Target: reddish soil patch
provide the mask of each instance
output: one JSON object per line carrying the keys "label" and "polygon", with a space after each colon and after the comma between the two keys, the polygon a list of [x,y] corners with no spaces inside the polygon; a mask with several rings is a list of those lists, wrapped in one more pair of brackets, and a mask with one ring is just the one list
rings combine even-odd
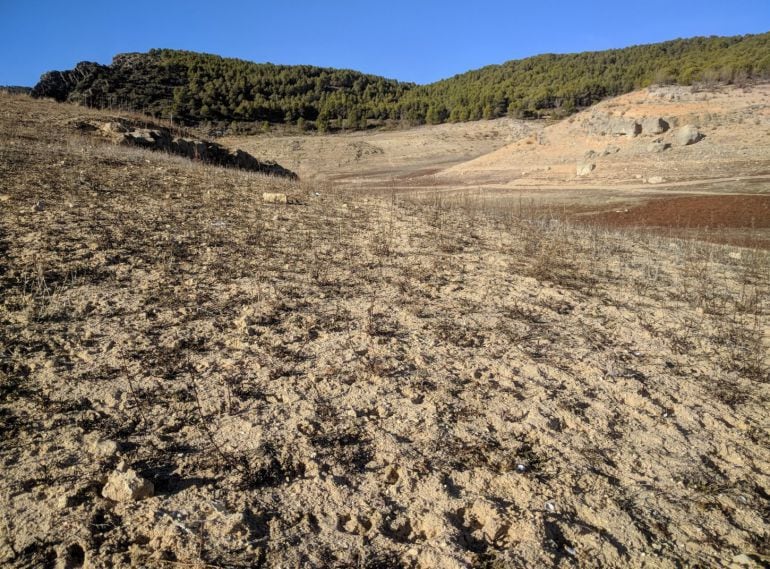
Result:
{"label": "reddish soil patch", "polygon": [[631,227],[664,229],[671,232],[710,241],[765,248],[770,248],[770,195],[720,195],[657,197],[643,204],[580,217],[581,219],[602,225],[617,227]]}

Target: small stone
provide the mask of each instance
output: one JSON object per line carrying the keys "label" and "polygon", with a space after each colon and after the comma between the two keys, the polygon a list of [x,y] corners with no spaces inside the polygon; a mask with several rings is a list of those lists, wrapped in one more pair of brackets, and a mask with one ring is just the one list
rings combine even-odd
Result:
{"label": "small stone", "polygon": [[44,211],[45,207],[45,203],[43,200],[39,200],[33,205],[32,210],[32,211],[36,212],[40,212]]}
{"label": "small stone", "polygon": [[288,198],[287,194],[283,193],[263,192],[262,197],[263,202],[267,203],[276,204],[288,204]]}
{"label": "small stone", "polygon": [[125,471],[115,470],[108,478],[107,482],[102,491],[102,496],[108,499],[118,502],[127,502],[140,500],[152,496],[154,492],[154,485],[149,481],[141,477],[132,469],[128,469]]}

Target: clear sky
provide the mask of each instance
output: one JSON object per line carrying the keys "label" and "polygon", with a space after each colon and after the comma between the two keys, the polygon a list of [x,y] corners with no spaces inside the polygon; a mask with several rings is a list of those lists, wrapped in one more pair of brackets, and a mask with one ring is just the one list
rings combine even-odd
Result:
{"label": "clear sky", "polygon": [[523,1],[383,0],[377,2],[346,0],[257,0],[253,1],[145,0],[0,0],[0,85],[33,85],[44,71],[70,68],[83,59],[107,64],[115,53],[147,50],[155,47],[193,50],[261,62],[314,65],[354,69],[406,81],[427,83],[475,68],[547,52],[558,53],[605,49],[699,35],[735,35],[770,31],[770,0],[608,0],[592,1],[532,0]]}

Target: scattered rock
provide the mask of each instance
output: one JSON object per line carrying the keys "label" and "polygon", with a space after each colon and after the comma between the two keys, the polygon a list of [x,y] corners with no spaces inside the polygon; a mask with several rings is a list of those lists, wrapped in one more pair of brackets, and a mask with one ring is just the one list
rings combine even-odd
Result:
{"label": "scattered rock", "polygon": [[33,205],[32,210],[32,211],[36,212],[40,212],[44,211],[45,207],[45,203],[43,200],[39,200]]}
{"label": "scattered rock", "polygon": [[620,152],[621,148],[615,145],[609,145],[607,146],[606,146],[602,153],[602,156],[606,156],[612,154],[614,154]]}
{"label": "scattered rock", "polygon": [[106,439],[93,439],[88,442],[88,449],[95,455],[103,457],[113,456],[118,452],[119,448],[118,444],[115,441]]}
{"label": "scattered rock", "polygon": [[594,150],[587,150],[589,151],[585,152],[584,157],[585,160],[590,160],[598,155]]}
{"label": "scattered rock", "polygon": [[770,560],[770,558],[757,555],[741,553],[741,554],[736,555],[732,558],[730,568],[733,569],[750,569],[762,567],[767,567]]}
{"label": "scattered rock", "polygon": [[674,138],[675,143],[679,146],[685,146],[697,143],[703,138],[703,134],[699,131],[697,127],[693,125],[686,125],[676,131]]}
{"label": "scattered rock", "polygon": [[287,194],[283,193],[263,192],[262,197],[263,202],[267,203],[276,204],[288,204],[288,198]]}
{"label": "scattered rock", "polygon": [[647,152],[652,153],[660,153],[671,148],[671,144],[660,141],[654,141],[647,145]]}
{"label": "scattered rock", "polygon": [[647,183],[652,184],[659,184],[665,182],[665,178],[664,178],[660,176],[653,176],[646,179]]}
{"label": "scattered rock", "polygon": [[576,170],[578,176],[585,176],[590,174],[595,168],[596,164],[592,162],[578,162]]}
{"label": "scattered rock", "polygon": [[154,485],[149,481],[141,477],[132,469],[127,469],[123,471],[119,468],[109,475],[107,482],[102,491],[102,496],[108,499],[118,502],[123,502],[136,501],[153,495],[154,491]]}
{"label": "scattered rock", "polygon": [[660,117],[646,117],[642,122],[641,126],[643,134],[649,134],[654,135],[661,134],[667,131],[670,127],[669,123]]}

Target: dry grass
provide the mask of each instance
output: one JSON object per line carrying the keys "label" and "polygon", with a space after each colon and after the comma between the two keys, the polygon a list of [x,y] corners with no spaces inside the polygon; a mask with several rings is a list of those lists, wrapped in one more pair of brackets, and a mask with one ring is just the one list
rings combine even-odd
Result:
{"label": "dry grass", "polygon": [[[0,253],[0,416],[0,462],[5,483],[0,499],[0,562],[18,568],[83,558],[92,566],[243,566],[455,567],[727,565],[738,554],[769,557],[770,452],[767,427],[770,261],[767,252],[672,239],[636,232],[571,226],[537,209],[425,192],[418,198],[358,195],[319,185],[307,186],[102,144],[45,126],[42,115],[73,112],[64,107],[4,96],[2,115]],[[113,503],[100,496],[103,479],[122,460],[155,483],[155,497],[134,503]],[[303,194],[303,205],[264,205],[259,198],[264,190]]]}

